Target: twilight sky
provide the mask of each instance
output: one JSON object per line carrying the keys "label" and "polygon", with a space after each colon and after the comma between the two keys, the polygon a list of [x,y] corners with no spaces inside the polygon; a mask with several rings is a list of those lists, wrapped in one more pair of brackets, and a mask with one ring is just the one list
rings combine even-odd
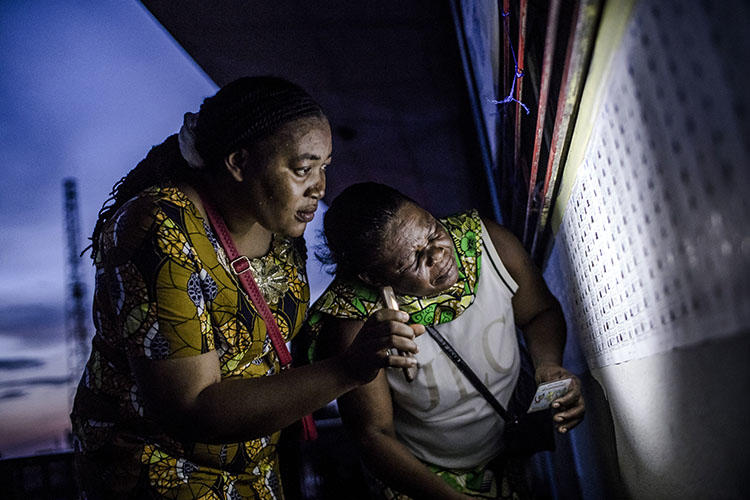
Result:
{"label": "twilight sky", "polygon": [[[77,178],[81,229],[81,248],[87,244],[99,210],[115,182],[136,165],[150,148],[179,129],[185,111],[197,111],[203,98],[216,92],[215,85],[137,0],[100,0],[96,2],[57,2],[38,0],[1,0],[0,5],[0,211],[4,215],[0,221],[0,459],[68,448],[69,406],[75,386],[68,383],[67,347],[65,341],[66,250],[62,180],[70,176]],[[321,265],[313,260],[308,262],[313,298],[319,294],[331,278],[321,272]],[[94,271],[88,254],[81,259],[81,271],[87,283],[86,307],[90,310]],[[324,205],[306,232],[309,247],[317,244]]]}
{"label": "twilight sky", "polygon": [[[82,240],[90,235],[99,209],[114,182],[130,170],[151,147],[178,129],[184,112],[196,110],[204,97],[215,93],[215,86],[137,1],[58,2],[35,0],[3,0],[0,4],[0,188],[0,330],[0,455],[4,458],[64,447],[68,425],[68,403],[72,389],[65,381],[68,371],[64,329],[65,257],[62,180],[70,175],[78,179]],[[82,259],[82,269],[89,286],[86,303],[89,308],[93,270],[88,257]]]}

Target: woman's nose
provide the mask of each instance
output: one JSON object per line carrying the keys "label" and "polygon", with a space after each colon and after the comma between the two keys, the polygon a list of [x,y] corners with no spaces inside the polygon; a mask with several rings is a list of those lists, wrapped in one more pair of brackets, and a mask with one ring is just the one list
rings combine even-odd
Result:
{"label": "woman's nose", "polygon": [[326,181],[326,177],[325,170],[320,169],[318,174],[313,183],[308,189],[305,196],[311,197],[315,199],[322,199],[325,193]]}

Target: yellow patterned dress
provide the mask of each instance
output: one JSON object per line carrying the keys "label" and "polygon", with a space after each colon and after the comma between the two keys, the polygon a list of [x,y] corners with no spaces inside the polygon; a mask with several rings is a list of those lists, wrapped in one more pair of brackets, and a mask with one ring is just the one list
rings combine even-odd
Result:
{"label": "yellow patterned dress", "polygon": [[[80,481],[88,498],[267,499],[282,498],[276,449],[280,432],[246,442],[219,444],[186,442],[167,435],[145,408],[129,367],[128,358],[170,359],[197,355],[215,350],[219,356],[222,379],[270,376],[279,371],[279,363],[266,332],[265,324],[226,266],[226,258],[210,227],[187,197],[177,188],[151,188],[123,205],[103,232],[96,262],[96,286],[93,309],[96,332],[89,361],[79,385],[71,418],[75,439],[76,462]],[[269,253],[252,261],[253,272],[286,340],[297,334],[308,309],[309,293],[305,268],[305,242],[275,235]]]}

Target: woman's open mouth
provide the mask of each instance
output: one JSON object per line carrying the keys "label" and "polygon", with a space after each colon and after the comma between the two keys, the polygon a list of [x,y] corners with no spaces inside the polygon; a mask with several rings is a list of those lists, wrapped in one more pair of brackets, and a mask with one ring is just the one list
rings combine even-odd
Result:
{"label": "woman's open mouth", "polygon": [[314,217],[317,206],[312,208],[307,208],[302,210],[298,210],[295,215],[295,218],[299,221],[304,223],[308,223],[312,221]]}

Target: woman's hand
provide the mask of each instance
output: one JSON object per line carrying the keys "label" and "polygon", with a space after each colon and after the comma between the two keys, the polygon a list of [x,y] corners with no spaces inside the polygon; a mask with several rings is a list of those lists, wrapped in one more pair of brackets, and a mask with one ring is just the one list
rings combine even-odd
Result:
{"label": "woman's hand", "polygon": [[416,353],[418,349],[414,337],[425,332],[423,325],[406,325],[409,316],[406,312],[387,309],[382,309],[375,312],[364,324],[353,341],[342,355],[344,363],[348,372],[353,378],[361,383],[371,382],[376,376],[379,370],[384,367],[411,367],[416,365],[416,359],[398,355],[396,351]]}
{"label": "woman's hand", "polygon": [[585,403],[581,391],[580,381],[576,376],[561,366],[556,364],[542,364],[536,368],[535,377],[538,384],[570,378],[572,382],[566,394],[552,402],[553,421],[559,433],[565,433],[577,425],[582,421],[585,411]]}

